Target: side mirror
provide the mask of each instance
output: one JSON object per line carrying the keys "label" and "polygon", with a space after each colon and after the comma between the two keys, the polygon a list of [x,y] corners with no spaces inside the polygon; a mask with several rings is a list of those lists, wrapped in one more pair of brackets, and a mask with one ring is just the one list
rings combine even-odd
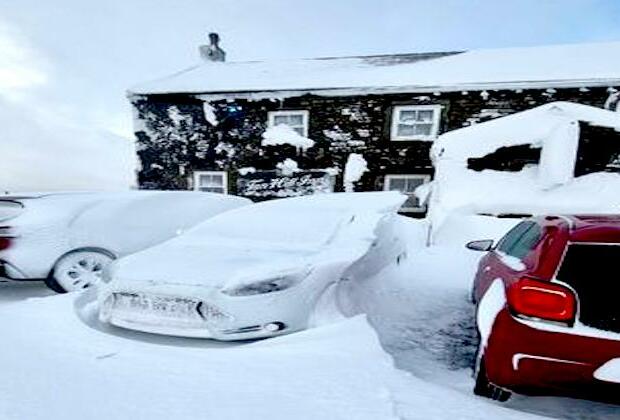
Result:
{"label": "side mirror", "polygon": [[495,241],[488,239],[490,240],[482,240],[472,241],[466,244],[466,248],[476,251],[482,251],[484,252],[489,251],[493,248],[494,242]]}

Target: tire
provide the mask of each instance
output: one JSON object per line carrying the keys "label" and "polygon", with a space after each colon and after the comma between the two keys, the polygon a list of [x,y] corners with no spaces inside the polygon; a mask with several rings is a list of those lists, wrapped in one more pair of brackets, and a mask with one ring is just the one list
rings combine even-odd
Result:
{"label": "tire", "polygon": [[511,397],[512,393],[501,388],[489,382],[486,372],[484,357],[484,354],[480,358],[474,371],[475,385],[473,390],[474,394],[480,396],[501,402],[505,402]]}
{"label": "tire", "polygon": [[58,293],[66,293],[85,289],[100,282],[103,271],[114,259],[112,255],[103,251],[91,250],[80,250],[68,253],[59,259],[56,263],[48,276],[44,281],[49,288]]}

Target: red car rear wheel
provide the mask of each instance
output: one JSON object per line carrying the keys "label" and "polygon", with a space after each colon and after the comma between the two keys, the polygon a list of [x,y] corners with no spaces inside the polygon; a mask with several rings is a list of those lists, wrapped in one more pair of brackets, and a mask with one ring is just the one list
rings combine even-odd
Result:
{"label": "red car rear wheel", "polygon": [[489,382],[486,372],[484,359],[484,355],[481,355],[474,372],[475,381],[475,385],[473,390],[474,394],[480,396],[492,399],[501,402],[505,402],[511,397],[512,393],[501,388]]}

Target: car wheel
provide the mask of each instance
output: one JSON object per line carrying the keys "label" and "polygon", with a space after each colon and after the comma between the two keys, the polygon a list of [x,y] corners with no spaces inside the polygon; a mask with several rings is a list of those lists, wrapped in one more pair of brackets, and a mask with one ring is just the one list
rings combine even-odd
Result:
{"label": "car wheel", "polygon": [[67,254],[58,260],[45,282],[48,287],[58,293],[65,293],[84,289],[100,282],[104,268],[114,260],[113,256],[100,251],[85,250],[81,251],[75,251]]}
{"label": "car wheel", "polygon": [[505,390],[489,382],[486,372],[484,358],[483,354],[477,362],[474,371],[475,385],[473,390],[474,394],[480,396],[492,399],[501,402],[507,401],[512,396],[511,392]]}

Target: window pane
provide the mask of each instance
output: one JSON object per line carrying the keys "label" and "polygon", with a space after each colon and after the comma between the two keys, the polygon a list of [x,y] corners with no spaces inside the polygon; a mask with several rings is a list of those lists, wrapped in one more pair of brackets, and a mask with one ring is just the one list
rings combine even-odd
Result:
{"label": "window pane", "polygon": [[211,180],[210,185],[222,185],[223,183],[223,175],[219,174],[215,174],[211,176]]}
{"label": "window pane", "polygon": [[273,121],[274,121],[274,125],[287,124],[289,124],[289,119],[288,115],[275,115]]}
{"label": "window pane", "polygon": [[413,193],[416,188],[423,184],[425,180],[422,178],[407,178],[406,189],[405,191],[408,192]]}
{"label": "window pane", "polygon": [[433,111],[431,110],[422,110],[417,112],[417,121],[424,122],[432,122],[433,116]]}
{"label": "window pane", "polygon": [[402,124],[399,124],[397,128],[397,135],[400,136],[406,137],[415,135],[415,126]]}
{"label": "window pane", "polygon": [[289,124],[292,125],[298,126],[303,125],[303,116],[298,114],[294,114],[289,116]]}
{"label": "window pane", "polygon": [[401,110],[400,113],[399,120],[400,122],[415,121],[416,117],[416,111],[412,110]]}
{"label": "window pane", "polygon": [[203,192],[222,193],[222,194],[224,193],[224,189],[221,187],[202,187],[198,189]]}
{"label": "window pane", "polygon": [[224,185],[224,174],[201,174],[198,179],[199,187],[200,189],[210,187],[215,187],[221,189]]}
{"label": "window pane", "polygon": [[428,124],[417,124],[414,131],[415,135],[424,136],[429,136],[431,135],[432,125]]}
{"label": "window pane", "polygon": [[403,178],[390,178],[388,188],[392,191],[399,191],[404,192],[406,187],[406,180]]}

